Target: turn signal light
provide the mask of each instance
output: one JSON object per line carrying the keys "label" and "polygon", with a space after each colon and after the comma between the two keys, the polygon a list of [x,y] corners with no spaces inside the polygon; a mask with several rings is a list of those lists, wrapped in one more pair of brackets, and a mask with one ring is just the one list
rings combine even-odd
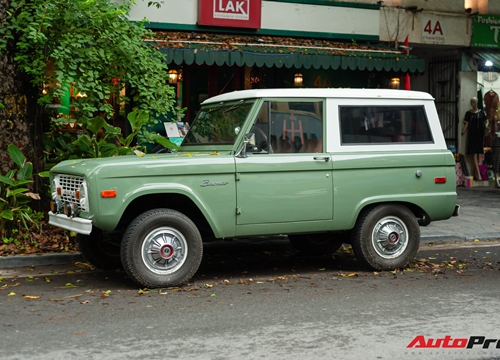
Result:
{"label": "turn signal light", "polygon": [[446,177],[436,177],[435,179],[435,183],[437,184],[446,183]]}
{"label": "turn signal light", "polygon": [[101,193],[101,197],[104,198],[112,198],[116,197],[117,193],[117,191],[115,190],[102,190]]}

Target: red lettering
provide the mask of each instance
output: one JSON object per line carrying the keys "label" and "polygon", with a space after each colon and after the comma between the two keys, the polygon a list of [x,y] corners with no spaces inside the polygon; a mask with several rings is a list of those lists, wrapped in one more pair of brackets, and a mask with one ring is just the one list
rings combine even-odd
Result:
{"label": "red lettering", "polygon": [[470,340],[463,338],[452,339],[451,336],[447,335],[443,338],[434,339],[432,338],[425,339],[424,335],[417,335],[407,346],[407,348],[465,348]]}
{"label": "red lettering", "polygon": [[426,32],[430,34],[432,34],[432,32],[431,21],[429,20],[425,26],[423,31]]}
{"label": "red lettering", "polygon": [[458,338],[460,339],[455,339],[454,338],[452,347],[455,348],[465,348],[468,342],[468,339],[462,338]]}
{"label": "red lettering", "polygon": [[[437,33],[438,31],[442,36],[443,34],[443,32],[439,21],[437,21],[433,31],[432,33],[433,35]],[[430,21],[429,22],[430,24]]]}
{"label": "red lettering", "polygon": [[425,337],[422,335],[417,335],[407,346],[407,348],[419,347],[417,348],[425,347]]}
{"label": "red lettering", "polygon": [[434,340],[431,338],[430,337],[427,341],[426,346],[424,347],[429,348],[440,348],[443,341],[443,339],[436,339],[434,344]]}

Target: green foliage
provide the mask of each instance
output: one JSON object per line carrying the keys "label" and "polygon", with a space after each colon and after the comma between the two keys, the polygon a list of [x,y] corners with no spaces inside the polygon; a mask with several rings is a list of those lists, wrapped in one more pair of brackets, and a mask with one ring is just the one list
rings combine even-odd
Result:
{"label": "green foliage", "polygon": [[[40,91],[39,104],[46,105],[67,93],[70,83],[76,93],[85,94],[74,99],[72,103],[72,119],[56,117],[52,119],[52,133],[47,141],[49,148],[58,154],[51,154],[53,160],[75,157],[100,157],[126,154],[131,152],[133,142],[141,144],[145,141],[165,143],[170,147],[175,146],[169,141],[147,132],[159,116],[171,116],[176,119],[179,109],[175,109],[175,89],[167,84],[167,67],[164,56],[155,46],[154,42],[143,39],[154,39],[154,33],[144,27],[144,22],[132,22],[127,19],[134,0],[115,2],[108,0],[20,0],[11,2],[8,19],[1,30],[0,52],[6,50],[6,41],[15,39],[16,49],[15,59],[23,70],[31,76],[33,84],[46,92]],[[118,129],[107,124],[107,120],[118,115],[109,100],[114,97],[117,104],[128,104],[135,119],[128,119],[133,129],[128,137],[123,137]],[[76,122],[83,130],[79,135],[57,133],[65,123]],[[161,2],[151,1],[147,5],[159,7]]]}
{"label": "green foliage", "polygon": [[34,199],[39,199],[39,195],[31,192],[26,186],[32,182],[32,175],[33,166],[31,162],[27,162],[25,157],[16,145],[12,144],[8,146],[8,153],[13,162],[17,165],[18,169],[11,170],[5,175],[0,175],[0,235],[4,238],[8,238],[21,227],[28,229],[30,223],[34,223],[38,225],[40,220],[40,214],[31,209],[28,204]]}
{"label": "green foliage", "polygon": [[148,114],[142,110],[137,110],[128,114],[127,118],[130,126],[130,133],[126,136],[122,135],[121,128],[109,125],[100,115],[93,118],[82,117],[80,126],[78,131],[70,133],[66,132],[59,132],[55,125],[50,133],[46,134],[44,145],[48,168],[63,160],[82,158],[94,158],[116,156],[133,154],[135,149],[146,153],[145,146],[139,144],[150,143],[159,143],[165,147],[171,149],[177,149],[176,145],[159,135],[145,130],[150,119]]}

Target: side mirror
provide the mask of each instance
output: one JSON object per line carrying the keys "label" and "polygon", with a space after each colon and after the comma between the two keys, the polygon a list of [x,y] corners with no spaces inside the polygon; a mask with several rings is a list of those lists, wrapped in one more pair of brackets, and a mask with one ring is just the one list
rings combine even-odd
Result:
{"label": "side mirror", "polygon": [[242,148],[238,154],[237,153],[237,157],[241,158],[245,158],[248,157],[246,150],[249,143],[251,144],[252,139],[254,144],[255,144],[255,134],[253,133],[249,133],[244,135],[244,143]]}

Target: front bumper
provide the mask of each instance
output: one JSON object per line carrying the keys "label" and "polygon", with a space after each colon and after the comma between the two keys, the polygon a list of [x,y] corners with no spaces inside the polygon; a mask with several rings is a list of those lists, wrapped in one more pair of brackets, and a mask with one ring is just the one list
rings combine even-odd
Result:
{"label": "front bumper", "polygon": [[70,218],[64,214],[55,214],[51,211],[49,211],[49,224],[68,230],[73,231],[80,234],[89,235],[92,230],[92,220],[85,219],[77,217]]}

